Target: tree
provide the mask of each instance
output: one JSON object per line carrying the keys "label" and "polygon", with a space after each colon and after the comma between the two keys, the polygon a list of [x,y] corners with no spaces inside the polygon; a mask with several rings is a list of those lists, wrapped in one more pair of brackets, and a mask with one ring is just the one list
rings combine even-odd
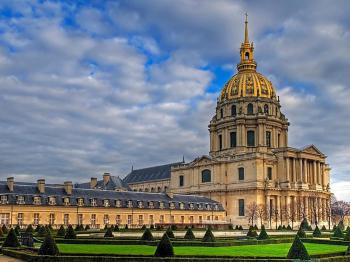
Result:
{"label": "tree", "polygon": [[306,238],[306,234],[302,227],[300,227],[297,233],[297,236],[300,238]]}
{"label": "tree", "polygon": [[154,239],[153,235],[152,234],[150,229],[148,228],[146,228],[141,238],[141,240],[146,241],[153,241]]}
{"label": "tree", "polygon": [[171,228],[172,227],[168,227],[168,230],[167,228],[166,233],[170,239],[175,238],[174,234]]}
{"label": "tree", "polygon": [[55,256],[59,255],[59,250],[50,232],[46,234],[46,236],[38,252],[39,255],[46,255]]}
{"label": "tree", "polygon": [[313,237],[320,237],[321,236],[321,232],[317,225],[316,226],[313,232]]}
{"label": "tree", "polygon": [[104,235],[105,239],[106,238],[114,237],[113,233],[112,228],[108,227],[110,228],[107,228],[107,230]]}
{"label": "tree", "polygon": [[206,232],[202,240],[202,242],[215,242],[215,238],[210,228],[209,227],[206,231]]}
{"label": "tree", "polygon": [[269,238],[268,234],[267,233],[264,225],[262,225],[261,228],[261,230],[258,237],[256,238],[259,240],[265,240]]}
{"label": "tree", "polygon": [[11,228],[2,246],[3,247],[19,247],[20,245],[20,244],[18,240],[17,236],[14,229],[12,228]]}
{"label": "tree", "polygon": [[333,234],[333,237],[338,238],[343,238],[344,236],[342,231],[339,226],[337,226]]}
{"label": "tree", "polygon": [[346,230],[346,233],[344,237],[344,241],[350,241],[350,230]]}
{"label": "tree", "polygon": [[306,218],[303,218],[302,223],[301,221],[300,227],[304,230],[308,230],[309,228],[309,224]]}
{"label": "tree", "polygon": [[294,227],[294,224],[297,220],[297,211],[295,206],[292,202],[291,204],[289,204],[288,221],[292,222],[291,223],[291,231]]}
{"label": "tree", "polygon": [[174,252],[172,244],[167,234],[168,233],[164,233],[162,238],[158,244],[154,256],[159,257],[170,257],[174,256]]}
{"label": "tree", "polygon": [[311,260],[310,259],[310,257],[305,247],[299,237],[296,235],[293,243],[288,253],[287,258],[290,259]]}
{"label": "tree", "polygon": [[258,220],[259,218],[260,224],[260,229],[263,225],[263,223],[266,218],[266,206],[264,204],[260,204],[257,206],[256,213]]}
{"label": "tree", "polygon": [[249,204],[246,209],[247,216],[248,220],[248,224],[252,225],[253,227],[256,217],[257,219],[257,214],[258,204],[257,206],[256,202],[253,202]]}
{"label": "tree", "polygon": [[69,225],[66,231],[66,233],[64,237],[66,239],[76,239],[76,234],[72,226],[73,225]]}
{"label": "tree", "polygon": [[195,239],[195,236],[191,228],[188,228],[184,237],[184,239],[192,240]]}
{"label": "tree", "polygon": [[64,237],[66,233],[66,231],[63,225],[62,224],[57,232],[57,236],[60,237]]}

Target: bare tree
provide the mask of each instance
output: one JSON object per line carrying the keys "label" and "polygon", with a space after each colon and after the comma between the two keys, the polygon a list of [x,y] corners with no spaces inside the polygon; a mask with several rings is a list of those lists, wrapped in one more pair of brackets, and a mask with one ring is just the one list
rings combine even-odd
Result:
{"label": "bare tree", "polygon": [[291,224],[292,229],[294,229],[294,224],[297,220],[297,211],[295,206],[292,202],[291,204],[289,204],[288,221],[289,222],[290,220]]}
{"label": "bare tree", "polygon": [[257,207],[256,211],[257,215],[257,217],[260,221],[260,228],[262,227],[263,223],[263,222],[266,218],[266,212],[267,210],[264,204],[259,204]]}
{"label": "bare tree", "polygon": [[257,202],[253,202],[248,205],[246,211],[247,209],[247,216],[249,221],[248,223],[252,225],[253,226],[254,226],[254,222],[257,216],[257,212],[258,206],[256,203]]}

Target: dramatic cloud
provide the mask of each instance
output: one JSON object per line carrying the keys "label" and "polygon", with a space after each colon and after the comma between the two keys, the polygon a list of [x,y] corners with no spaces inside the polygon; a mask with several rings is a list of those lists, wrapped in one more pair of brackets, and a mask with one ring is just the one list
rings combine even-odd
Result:
{"label": "dramatic cloud", "polygon": [[347,191],[338,190],[344,181],[350,183],[347,175],[350,171],[348,163],[350,142],[350,103],[349,75],[350,61],[350,21],[348,1],[296,1],[284,2],[268,1],[155,0],[149,1],[94,1],[77,4],[70,1],[8,1],[0,3],[0,176],[14,175],[19,179],[32,180],[45,176],[49,182],[62,182],[68,178],[77,181],[86,180],[107,170],[116,175],[125,176],[133,164],[135,168],[181,160],[183,155],[189,160],[199,155],[208,153],[209,139],[207,125],[214,112],[217,95],[224,82],[229,78],[238,59],[238,50],[243,37],[243,13],[249,12],[250,41],[254,41],[259,70],[272,80],[281,99],[282,109],[291,122],[290,133],[290,146],[301,147],[308,144],[314,144],[327,154],[332,168],[332,183],[339,197],[350,199]]}

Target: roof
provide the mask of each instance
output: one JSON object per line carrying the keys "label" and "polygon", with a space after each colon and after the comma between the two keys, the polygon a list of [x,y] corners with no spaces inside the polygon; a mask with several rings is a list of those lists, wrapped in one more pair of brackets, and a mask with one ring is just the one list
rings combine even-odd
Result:
{"label": "roof", "polygon": [[171,167],[183,164],[183,162],[178,162],[174,163],[156,166],[141,169],[133,170],[123,179],[124,182],[129,184],[153,181],[161,180],[170,179],[171,175]]}
{"label": "roof", "polygon": [[[104,181],[102,180],[97,181],[96,189],[112,190],[123,189],[127,190],[131,190],[127,183],[126,183],[118,176],[110,176],[110,178],[107,184],[104,184]],[[79,183],[75,184],[75,188],[91,189],[90,188],[90,182],[86,182],[88,183]]]}
{"label": "roof", "polygon": [[15,182],[14,189],[11,193],[5,181],[0,181],[0,195],[8,195],[8,204],[17,204],[17,196],[24,196],[25,200],[25,204],[33,204],[33,197],[37,196],[41,198],[41,205],[48,205],[48,197],[56,197],[56,205],[63,205],[63,199],[69,196],[71,205],[77,205],[78,199],[83,198],[85,205],[89,206],[90,200],[95,198],[97,202],[97,206],[103,206],[103,200],[110,200],[110,207],[116,207],[117,200],[121,202],[121,207],[128,207],[128,202],[132,201],[134,207],[138,207],[139,202],[143,202],[143,206],[147,208],[149,202],[154,202],[154,208],[159,208],[160,202],[164,202],[164,209],[170,209],[170,203],[173,203],[175,209],[179,209],[180,203],[185,205],[184,209],[188,209],[191,203],[195,204],[194,210],[198,209],[198,204],[206,205],[208,204],[213,208],[217,206],[217,210],[222,211],[224,210],[222,206],[219,202],[210,199],[203,196],[174,194],[171,199],[166,193],[152,193],[128,191],[101,190],[97,189],[93,189],[73,188],[71,196],[67,194],[63,186],[51,186],[45,185],[45,193],[40,193],[37,188],[36,184],[23,184]]}

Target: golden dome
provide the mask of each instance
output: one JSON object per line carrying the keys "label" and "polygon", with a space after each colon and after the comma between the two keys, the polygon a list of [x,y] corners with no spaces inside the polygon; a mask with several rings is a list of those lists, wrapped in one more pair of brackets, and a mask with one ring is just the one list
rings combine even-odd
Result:
{"label": "golden dome", "polygon": [[249,43],[248,36],[248,26],[247,15],[246,13],[245,28],[245,36],[244,41],[241,45],[240,52],[240,62],[237,66],[238,73],[231,78],[225,85],[221,93],[220,99],[233,99],[243,97],[254,97],[275,98],[275,91],[273,86],[271,82],[264,76],[256,71],[256,67],[257,65],[254,59],[254,50],[253,43]]}

